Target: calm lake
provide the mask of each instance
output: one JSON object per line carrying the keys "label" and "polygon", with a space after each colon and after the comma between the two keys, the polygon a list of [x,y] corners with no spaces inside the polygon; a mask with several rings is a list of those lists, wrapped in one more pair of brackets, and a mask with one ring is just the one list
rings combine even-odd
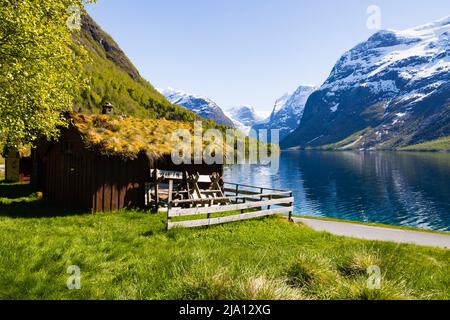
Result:
{"label": "calm lake", "polygon": [[349,152],[298,151],[281,153],[279,170],[275,173],[267,166],[258,166],[238,165],[225,167],[225,181],[278,189],[294,190],[295,202],[295,214],[307,216],[326,217],[420,228],[443,231],[450,231],[450,154],[436,153],[370,152],[365,153]]}

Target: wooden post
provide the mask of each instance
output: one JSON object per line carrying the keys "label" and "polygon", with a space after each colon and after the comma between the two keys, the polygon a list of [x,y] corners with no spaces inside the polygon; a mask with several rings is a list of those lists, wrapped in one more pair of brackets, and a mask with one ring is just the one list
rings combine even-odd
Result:
{"label": "wooden post", "polygon": [[190,189],[189,175],[187,171],[186,170],[183,174],[183,178],[185,186],[187,193],[187,199],[191,199],[192,197]]}
{"label": "wooden post", "polygon": [[[264,188],[260,188],[260,193],[261,195],[264,194]],[[264,200],[262,196],[260,197],[260,201],[263,201]],[[263,209],[261,206],[261,211]]]}
{"label": "wooden post", "polygon": [[169,181],[169,189],[168,199],[169,205],[172,201],[173,191],[173,181],[171,178]]}
{"label": "wooden post", "polygon": [[151,184],[149,183],[145,183],[145,206],[148,207],[151,205]]}
{"label": "wooden post", "polygon": [[171,219],[170,215],[172,207],[172,203],[170,201],[168,204],[167,222],[167,231],[171,229],[169,227],[172,221],[172,217]]}
{"label": "wooden post", "polygon": [[[292,216],[293,212],[291,210],[289,213],[289,222],[294,222],[292,218]],[[290,192],[290,196],[292,199],[293,195],[293,192]],[[291,208],[293,206],[293,202],[291,202],[290,204]]]}
{"label": "wooden post", "polygon": [[200,174],[198,172],[194,175],[193,176],[193,184],[195,192],[196,192],[199,199],[202,199],[202,194],[198,184],[198,182],[200,178]]}
{"label": "wooden post", "polygon": [[[246,202],[247,198],[244,197],[243,200],[244,205],[247,201]],[[244,214],[245,212],[245,211],[243,208],[241,211],[241,214]]]}
{"label": "wooden post", "polygon": [[156,169],[154,170],[155,188],[155,212],[158,212],[159,208],[159,191],[158,174],[158,170]]}
{"label": "wooden post", "polygon": [[172,206],[173,187],[173,181],[171,178],[169,181],[168,199],[168,205],[167,222],[167,230],[169,230],[169,226],[172,221],[170,214]]}

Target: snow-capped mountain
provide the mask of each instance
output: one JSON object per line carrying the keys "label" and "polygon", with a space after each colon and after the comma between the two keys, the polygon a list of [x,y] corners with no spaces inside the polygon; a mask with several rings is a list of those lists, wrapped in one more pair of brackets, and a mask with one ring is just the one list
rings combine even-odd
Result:
{"label": "snow-capped mountain", "polygon": [[343,55],[334,67],[328,79],[308,100],[300,127],[282,142],[282,147],[287,148],[297,146],[306,147],[334,144],[347,138],[347,147],[358,148],[391,148],[429,140],[450,134],[450,16],[439,21],[403,31],[387,30],[378,32]]}
{"label": "snow-capped mountain", "polygon": [[275,102],[273,111],[269,119],[265,123],[257,124],[252,128],[256,130],[265,129],[269,130],[274,129],[280,129],[280,140],[281,140],[294,131],[299,125],[302,118],[305,105],[309,97],[317,88],[312,85],[302,85],[293,93],[289,93],[285,94]]}
{"label": "snow-capped mountain", "polygon": [[288,92],[286,93],[275,101],[275,104],[271,115],[274,115],[284,107],[293,94],[293,92]]}
{"label": "snow-capped mountain", "polygon": [[234,122],[236,128],[242,132],[247,135],[249,134],[252,127],[253,126],[264,121],[265,117],[262,114],[255,111],[254,107],[244,105],[244,106],[232,108],[228,110],[225,114]]}
{"label": "snow-capped mountain", "polygon": [[212,120],[219,124],[224,125],[228,127],[234,127],[234,122],[226,116],[222,109],[213,101],[211,99],[198,95],[189,94],[172,88],[166,89],[157,89],[162,94],[172,103],[183,107],[193,112],[206,119]]}

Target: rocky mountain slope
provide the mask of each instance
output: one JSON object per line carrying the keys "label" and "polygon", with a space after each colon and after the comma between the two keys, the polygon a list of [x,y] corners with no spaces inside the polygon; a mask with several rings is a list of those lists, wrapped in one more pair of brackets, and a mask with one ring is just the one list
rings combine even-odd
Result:
{"label": "rocky mountain slope", "polygon": [[299,125],[302,118],[306,103],[309,97],[316,89],[316,87],[311,85],[301,85],[293,94],[288,93],[279,98],[275,103],[273,111],[269,119],[263,123],[258,124],[253,127],[254,130],[265,129],[269,130],[274,129],[280,129],[280,140],[282,140],[296,129]]}
{"label": "rocky mountain slope", "polygon": [[330,145],[343,149],[395,148],[418,143],[450,135],[450,16],[438,21],[411,29],[401,31],[387,30],[376,33],[365,42],[358,45],[343,55],[334,67],[329,77],[323,85],[308,98],[302,120],[300,127],[282,141],[281,148],[302,147],[314,147]]}
{"label": "rocky mountain slope", "polygon": [[226,116],[222,109],[212,100],[203,96],[186,93],[172,88],[166,89],[159,89],[160,93],[166,97],[171,103],[181,106],[190,111],[195,113],[203,118],[212,120],[219,124],[229,127],[234,127],[234,122]]}

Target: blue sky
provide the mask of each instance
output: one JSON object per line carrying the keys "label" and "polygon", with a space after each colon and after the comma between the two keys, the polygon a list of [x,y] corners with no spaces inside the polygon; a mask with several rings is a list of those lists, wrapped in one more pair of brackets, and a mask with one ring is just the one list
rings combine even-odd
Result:
{"label": "blue sky", "polygon": [[99,24],[115,39],[137,67],[142,75],[156,87],[172,87],[188,92],[208,96],[225,109],[245,104],[255,106],[257,110],[271,111],[275,100],[286,92],[291,91],[303,83],[320,85],[325,81],[337,59],[345,52],[375,32],[367,27],[367,7],[377,5],[381,10],[381,28],[404,29],[436,20],[450,15],[450,0],[412,1],[408,0],[203,0],[98,0],[97,4],[88,6],[88,11]]}

